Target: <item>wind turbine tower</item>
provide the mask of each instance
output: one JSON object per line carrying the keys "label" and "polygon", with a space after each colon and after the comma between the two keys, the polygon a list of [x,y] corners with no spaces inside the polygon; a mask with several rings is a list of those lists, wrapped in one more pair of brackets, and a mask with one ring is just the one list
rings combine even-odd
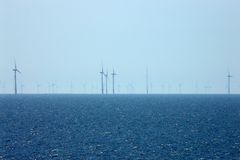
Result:
{"label": "wind turbine tower", "polygon": [[40,89],[40,84],[37,84],[37,93],[39,93]]}
{"label": "wind turbine tower", "polygon": [[149,77],[148,72],[148,68],[146,68],[146,94],[149,94],[149,78],[148,75]]}
{"label": "wind turbine tower", "polygon": [[16,96],[17,93],[17,73],[21,73],[17,68],[16,62],[15,60],[15,65],[13,70],[14,72],[14,87],[15,85],[14,92]]}
{"label": "wind turbine tower", "polygon": [[100,72],[101,76],[101,93],[104,94],[104,81],[103,83],[104,73],[103,68],[102,66],[102,71]]}
{"label": "wind turbine tower", "polygon": [[117,75],[114,70],[113,68],[113,71],[111,75],[112,75],[112,81],[113,85],[112,83],[113,87],[113,94],[115,94],[115,76]]}
{"label": "wind turbine tower", "polygon": [[231,76],[230,71],[227,76],[228,80],[228,94],[231,94],[231,82],[232,74]]}
{"label": "wind turbine tower", "polygon": [[51,88],[52,94],[56,92],[55,90],[56,86],[55,82],[54,84],[53,82],[50,86]]}
{"label": "wind turbine tower", "polygon": [[105,79],[106,83],[105,81],[106,85],[105,83],[106,88],[106,92],[105,90],[106,94],[108,94],[108,70],[105,75],[104,73]]}

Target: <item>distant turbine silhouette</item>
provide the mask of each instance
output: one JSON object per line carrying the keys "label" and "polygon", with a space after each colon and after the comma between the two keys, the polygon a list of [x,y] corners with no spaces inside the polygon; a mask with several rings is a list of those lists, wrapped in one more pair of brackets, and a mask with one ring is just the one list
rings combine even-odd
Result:
{"label": "distant turbine silhouette", "polygon": [[105,83],[106,91],[105,91],[107,95],[108,93],[108,70],[105,75],[104,73],[105,79],[106,83],[105,81],[106,85]]}
{"label": "distant turbine silhouette", "polygon": [[37,93],[39,93],[40,89],[40,84],[37,84]]}
{"label": "distant turbine silhouette", "polygon": [[14,90],[15,96],[17,93],[17,72],[20,73],[21,73],[17,68],[16,61],[14,60],[15,65],[13,70],[14,72],[14,83],[15,81],[14,86],[15,86]]}
{"label": "distant turbine silhouette", "polygon": [[101,93],[104,94],[104,81],[103,83],[104,73],[103,68],[102,66],[102,71],[100,72],[101,76]]}
{"label": "distant turbine silhouette", "polygon": [[134,93],[135,92],[135,88],[133,84],[134,83],[130,83],[131,92]]}
{"label": "distant turbine silhouette", "polygon": [[231,82],[232,74],[231,76],[230,71],[227,76],[228,80],[228,94],[231,94]]}
{"label": "distant turbine silhouette", "polygon": [[120,93],[120,85],[118,85],[117,88],[117,92]]}
{"label": "distant turbine silhouette", "polygon": [[148,83],[149,79],[148,75],[149,77],[148,72],[148,68],[146,68],[146,94],[149,94],[149,83],[148,85],[149,81]]}
{"label": "distant turbine silhouette", "polygon": [[113,68],[113,71],[111,75],[112,75],[112,81],[113,85],[112,83],[113,87],[112,85],[113,89],[113,94],[115,94],[115,76],[117,75],[114,70]]}
{"label": "distant turbine silhouette", "polygon": [[54,83],[51,84],[52,93],[55,93],[55,90],[56,84]]}

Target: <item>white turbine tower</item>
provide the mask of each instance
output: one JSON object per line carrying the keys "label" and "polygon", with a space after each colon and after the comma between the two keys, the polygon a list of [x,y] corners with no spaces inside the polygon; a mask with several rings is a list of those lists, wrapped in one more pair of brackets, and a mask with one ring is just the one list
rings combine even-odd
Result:
{"label": "white turbine tower", "polygon": [[146,68],[146,94],[149,94],[149,74],[148,76],[149,72],[148,74],[148,68]]}
{"label": "white turbine tower", "polygon": [[105,75],[104,73],[105,79],[105,83],[106,83],[105,85],[106,89],[105,87],[106,91],[105,91],[107,95],[108,93],[108,70]]}
{"label": "white turbine tower", "polygon": [[113,89],[113,94],[115,94],[115,76],[117,75],[114,70],[113,68],[113,71],[111,75],[112,75],[112,81],[113,85],[112,83],[113,87],[112,85]]}
{"label": "white turbine tower", "polygon": [[14,90],[15,96],[18,92],[17,91],[17,72],[20,73],[21,73],[17,68],[16,61],[14,61],[15,65],[13,70],[14,72]]}
{"label": "white turbine tower", "polygon": [[100,72],[101,76],[101,93],[104,94],[104,81],[103,83],[104,73],[103,68],[102,66],[102,71]]}
{"label": "white turbine tower", "polygon": [[231,82],[232,74],[231,76],[230,71],[227,76],[228,80],[228,94],[231,94]]}

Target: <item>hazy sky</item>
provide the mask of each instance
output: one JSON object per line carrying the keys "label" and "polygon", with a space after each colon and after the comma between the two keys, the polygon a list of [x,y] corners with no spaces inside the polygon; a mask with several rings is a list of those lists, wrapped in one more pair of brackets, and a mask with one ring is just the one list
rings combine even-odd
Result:
{"label": "hazy sky", "polygon": [[232,81],[232,90],[236,93],[240,93],[240,0],[234,0],[115,0],[11,0],[0,0],[0,92],[8,93],[13,92],[13,63],[15,57],[18,67],[23,72],[18,77],[19,83],[24,85],[24,92],[37,92],[37,84],[41,85],[38,92],[48,92],[48,85],[55,82],[58,87],[58,92],[69,92],[71,82],[75,93],[85,93],[100,92],[100,76],[101,64],[111,73],[113,66],[118,74],[116,78],[116,90],[122,93],[132,92],[137,93],[145,92],[145,72],[147,65],[149,69],[149,79],[152,93],[168,93],[178,92],[178,86],[182,83],[182,92],[189,93],[197,92],[222,93],[226,91],[227,80],[226,75],[229,70],[234,77]]}

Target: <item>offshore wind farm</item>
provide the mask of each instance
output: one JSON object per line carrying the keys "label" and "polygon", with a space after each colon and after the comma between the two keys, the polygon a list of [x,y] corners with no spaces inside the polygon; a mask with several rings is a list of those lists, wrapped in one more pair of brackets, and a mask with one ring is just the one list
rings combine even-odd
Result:
{"label": "offshore wind farm", "polygon": [[132,0],[111,1],[107,0],[92,0],[88,1],[78,0],[65,1],[61,0],[43,0],[39,1],[19,0],[0,1],[0,160],[40,160],[44,159],[59,160],[157,160],[239,160],[240,154],[240,45],[240,2],[236,0],[203,0],[199,1],[183,0],[150,0],[146,1]]}
{"label": "offshore wind farm", "polygon": [[[87,94],[109,94],[109,85],[108,86],[109,80],[109,75],[107,69],[104,73],[103,66],[102,69],[100,73],[100,79],[99,83],[101,87],[96,87],[94,91],[93,89],[92,92]],[[53,93],[66,94],[73,93],[73,84],[71,81],[70,86],[70,90],[66,92],[62,91],[56,92],[57,88],[56,84],[54,83],[48,85],[48,91],[46,90],[42,92],[40,92],[41,85],[39,84],[36,85],[36,90],[28,94],[40,94],[38,93],[47,94],[55,94]],[[14,89],[13,94],[18,94],[18,88],[20,89],[21,90],[21,94],[24,94],[23,89],[24,85],[23,83],[18,87],[17,76],[17,74],[21,73],[17,67],[16,62],[14,59],[14,70],[13,68],[14,74],[14,85],[13,83]],[[223,84],[223,89],[225,85],[226,91],[221,93],[213,92],[211,93],[214,94],[231,94],[231,78],[233,78],[233,76],[228,72],[226,85]],[[111,82],[112,82],[111,86],[112,91],[110,94],[116,94],[115,87],[115,76],[119,75],[115,72],[114,68],[111,74],[112,79]],[[147,67],[146,69],[145,81],[146,85],[146,94],[151,94],[149,90],[149,71]],[[178,84],[178,89],[174,90],[176,91],[171,94],[182,94],[182,84]],[[167,93],[159,91],[157,92],[151,93],[153,94],[168,94],[171,92]],[[125,93],[118,93],[121,94],[134,94],[133,92],[129,92],[129,91]],[[199,92],[195,91],[197,92],[192,92],[191,94],[199,94]],[[76,94],[85,94],[82,92],[76,92]],[[202,94],[209,94],[206,90]],[[137,94],[144,94],[144,92],[140,93]],[[184,93],[186,94],[190,94],[191,93]],[[205,87],[205,89],[208,88],[209,87]],[[4,94],[3,91],[2,94]]]}
{"label": "offshore wind farm", "polygon": [[[87,93],[90,94],[108,94],[109,87],[108,82],[109,78],[108,71],[104,72],[103,67],[100,73],[100,81],[99,86],[94,88],[91,93]],[[11,93],[16,94],[18,94],[18,90],[21,90],[20,94],[24,94],[23,88],[25,86],[22,82],[20,86],[16,85],[18,84],[17,79],[17,74],[21,73],[18,69],[16,65],[16,61],[14,61],[14,70],[13,68],[14,74],[14,81],[13,85],[14,91]],[[36,85],[36,91],[32,90],[32,92],[27,94],[40,94],[38,93],[45,94],[51,94],[55,93],[57,87],[55,83],[52,83],[48,85],[48,91],[46,88],[45,91],[40,92],[41,85],[39,84]],[[225,85],[226,91],[221,93],[213,92],[211,93],[214,94],[231,94],[231,80],[232,76],[229,71],[227,77],[227,85]],[[111,94],[115,94],[116,93],[115,88],[115,78],[118,74],[116,73],[114,69],[113,70],[111,74],[111,83],[112,81],[111,87],[110,85],[112,91]],[[146,69],[146,82],[145,80],[146,86],[146,94],[149,94],[149,72],[147,67]],[[73,93],[73,84],[71,81],[70,85],[70,89],[66,92],[62,91],[57,92],[60,94],[66,94]],[[182,94],[182,84],[180,83],[177,88],[172,94]],[[158,92],[152,92],[152,94],[170,94],[159,90]],[[129,92],[122,93],[124,92],[119,92],[119,94],[135,94],[132,92],[127,91]],[[199,93],[196,89],[195,92],[190,93],[192,94],[199,94]],[[77,94],[84,94],[84,92],[79,91],[81,92],[74,92]],[[206,92],[200,93],[203,94],[209,94],[209,93],[205,91]],[[3,89],[1,93],[2,94],[4,94]],[[144,94],[144,92],[140,93],[137,94]],[[151,89],[152,87],[152,82],[151,84]],[[189,93],[184,93],[187,94],[191,94]],[[224,89],[224,85],[223,83],[223,87]]]}

